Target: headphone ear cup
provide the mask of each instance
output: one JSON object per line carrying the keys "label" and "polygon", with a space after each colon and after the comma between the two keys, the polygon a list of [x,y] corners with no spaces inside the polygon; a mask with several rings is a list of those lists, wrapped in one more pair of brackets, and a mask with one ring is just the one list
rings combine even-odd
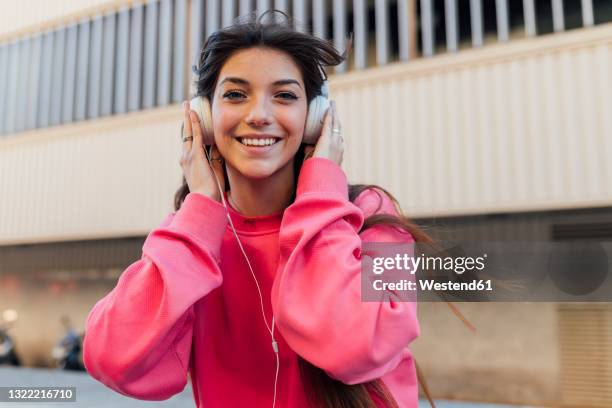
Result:
{"label": "headphone ear cup", "polygon": [[303,144],[315,145],[317,142],[321,132],[323,124],[322,122],[325,116],[325,114],[330,105],[328,98],[318,95],[310,102],[304,131]]}
{"label": "headphone ear cup", "polygon": [[203,97],[198,96],[193,98],[190,102],[190,109],[194,110],[198,115],[203,133],[203,145],[214,145],[214,134],[212,124],[212,115],[210,103],[208,99]]}

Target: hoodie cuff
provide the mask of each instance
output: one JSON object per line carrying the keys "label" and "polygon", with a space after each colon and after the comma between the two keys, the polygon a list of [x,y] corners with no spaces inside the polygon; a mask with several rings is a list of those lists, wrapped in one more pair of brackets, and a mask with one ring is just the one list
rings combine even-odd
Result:
{"label": "hoodie cuff", "polygon": [[303,194],[312,193],[338,193],[348,200],[348,189],[347,178],[341,167],[335,162],[329,159],[320,157],[314,157],[308,159],[303,163],[298,180],[296,195],[298,197]]}
{"label": "hoodie cuff", "polygon": [[226,215],[226,211],[222,204],[203,194],[190,192],[186,197],[180,208],[176,213],[170,224],[170,226],[184,232],[200,241],[204,243],[214,256],[219,260],[222,239],[226,229],[228,221]]}

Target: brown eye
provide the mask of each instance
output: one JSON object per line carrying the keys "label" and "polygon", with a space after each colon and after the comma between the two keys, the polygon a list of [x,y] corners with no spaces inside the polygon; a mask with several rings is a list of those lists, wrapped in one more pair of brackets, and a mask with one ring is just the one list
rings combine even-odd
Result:
{"label": "brown eye", "polygon": [[297,100],[298,98],[297,96],[290,92],[282,92],[278,94],[277,95],[277,96],[281,96],[282,95],[281,99],[293,100]]}
{"label": "brown eye", "polygon": [[222,95],[224,96],[222,97],[232,100],[240,99],[240,97],[244,97],[245,96],[243,93],[236,91],[229,91]]}

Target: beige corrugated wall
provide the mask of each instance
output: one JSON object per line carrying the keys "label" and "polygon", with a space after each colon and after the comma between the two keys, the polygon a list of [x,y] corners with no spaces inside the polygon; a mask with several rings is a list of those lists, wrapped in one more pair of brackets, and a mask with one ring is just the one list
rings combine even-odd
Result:
{"label": "beige corrugated wall", "polygon": [[88,15],[92,15],[97,12],[106,12],[116,7],[144,2],[146,0],[21,0],[17,1],[9,0],[2,0],[0,18],[0,41],[18,36],[51,28],[62,23],[73,21]]}
{"label": "beige corrugated wall", "polygon": [[144,235],[172,209],[173,195],[181,180],[182,173],[178,162],[181,146],[179,135],[181,113],[179,108],[171,107],[109,118],[50,129],[33,131],[0,141],[0,214],[0,242],[36,242]]}
{"label": "beige corrugated wall", "polygon": [[407,64],[394,64],[380,69],[353,73],[337,78],[332,89],[341,113],[349,149],[346,166],[353,179],[384,184],[397,194],[412,216],[446,215],[612,205],[612,86],[612,24],[594,29],[587,29],[530,40],[526,40],[422,60]]}
{"label": "beige corrugated wall", "polygon": [[[380,183],[396,194],[410,217],[604,206],[612,205],[612,113],[612,24],[489,47],[332,77],[331,92],[337,103],[348,148],[345,165],[351,181]],[[0,244],[111,237],[148,233],[170,211],[174,192],[180,181],[178,130],[181,118],[179,107],[172,107],[14,135],[0,141]]]}

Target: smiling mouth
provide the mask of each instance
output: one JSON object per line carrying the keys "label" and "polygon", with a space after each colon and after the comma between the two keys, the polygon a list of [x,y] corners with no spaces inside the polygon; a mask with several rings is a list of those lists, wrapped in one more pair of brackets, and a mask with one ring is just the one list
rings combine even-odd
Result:
{"label": "smiling mouth", "polygon": [[246,146],[253,147],[264,147],[271,146],[277,143],[282,139],[278,138],[258,138],[260,139],[252,138],[237,138],[238,141],[242,144]]}

